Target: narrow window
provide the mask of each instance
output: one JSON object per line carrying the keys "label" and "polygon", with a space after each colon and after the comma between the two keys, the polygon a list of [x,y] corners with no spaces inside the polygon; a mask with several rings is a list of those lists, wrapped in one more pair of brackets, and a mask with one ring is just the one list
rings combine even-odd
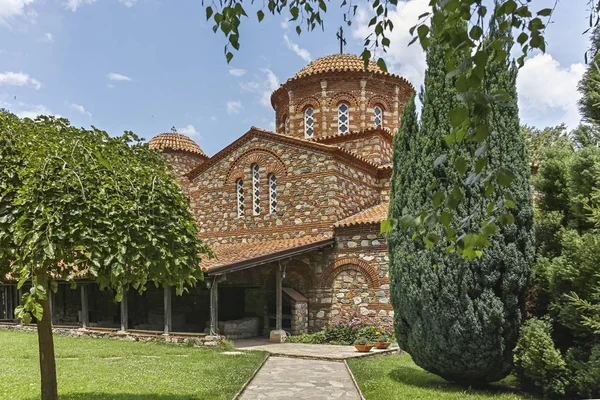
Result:
{"label": "narrow window", "polygon": [[314,134],[314,123],[313,108],[309,107],[305,110],[304,115],[305,138],[312,138]]}
{"label": "narrow window", "polygon": [[236,182],[237,198],[237,203],[238,217],[241,217],[240,218],[244,216],[244,193],[243,180],[239,178]]}
{"label": "narrow window", "polygon": [[277,211],[277,186],[276,177],[274,174],[270,174],[272,175],[269,175],[269,187],[270,213],[276,213]]}
{"label": "narrow window", "polygon": [[348,132],[349,128],[349,107],[346,103],[341,103],[338,107],[338,133],[344,133]]}
{"label": "narrow window", "polygon": [[251,168],[252,169],[253,183],[253,215],[259,215],[261,210],[260,205],[260,177],[259,168],[258,164],[253,164]]}
{"label": "narrow window", "polygon": [[381,107],[377,106],[375,106],[374,109],[374,118],[375,126],[380,128],[383,127],[383,111]]}

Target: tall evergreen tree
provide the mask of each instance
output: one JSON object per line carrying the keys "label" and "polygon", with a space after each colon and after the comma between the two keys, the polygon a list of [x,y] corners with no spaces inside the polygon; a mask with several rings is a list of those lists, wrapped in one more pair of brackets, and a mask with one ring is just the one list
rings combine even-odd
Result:
{"label": "tall evergreen tree", "polygon": [[[523,140],[520,134],[515,84],[516,70],[507,59],[487,62],[485,89],[490,94],[503,89],[511,99],[505,103],[494,104],[490,117],[490,130],[488,141],[493,151],[487,152],[487,161],[490,168],[507,167],[515,173],[515,179],[510,188],[516,204],[511,211],[516,223],[503,228],[490,238],[491,245],[484,252],[482,257],[471,262],[454,253],[447,254],[443,239],[434,247],[428,248],[418,239],[413,241],[411,232],[401,232],[390,240],[392,300],[396,313],[395,327],[399,345],[409,353],[418,365],[449,380],[467,384],[477,384],[499,380],[511,371],[512,353],[518,334],[533,254],[532,209],[529,182],[529,168]],[[448,112],[457,103],[453,79],[447,79],[445,71],[445,51],[435,40],[428,49],[423,110],[417,149],[420,161],[411,168],[417,185],[396,185],[393,201],[411,198],[411,202],[399,205],[391,205],[390,209],[406,209],[414,214],[426,206],[428,186],[437,174],[449,188],[465,179],[451,166],[434,167],[434,157],[452,150],[445,148],[444,137],[450,130],[450,123],[447,118]],[[488,202],[484,197],[482,187],[473,185],[465,190],[465,200],[455,217],[460,219],[472,214],[471,224],[478,224],[488,217],[485,209]],[[512,44],[512,38],[505,37],[507,51]],[[498,30],[491,28],[492,40],[499,35]],[[418,195],[399,194],[404,192],[412,192]],[[394,165],[395,170],[406,166]]]}

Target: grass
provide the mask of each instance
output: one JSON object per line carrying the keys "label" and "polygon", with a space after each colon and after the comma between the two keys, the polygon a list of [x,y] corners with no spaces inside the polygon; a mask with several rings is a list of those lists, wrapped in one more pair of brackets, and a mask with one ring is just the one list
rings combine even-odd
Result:
{"label": "grass", "polygon": [[497,383],[489,385],[486,389],[471,389],[452,384],[433,374],[427,372],[416,365],[408,354],[396,354],[355,359],[351,359],[347,361],[366,400],[387,400],[391,399],[448,400],[461,399],[478,400],[491,399],[504,400],[533,399],[533,397],[518,391],[514,387],[515,381],[510,377]]}
{"label": "grass", "polygon": [[[59,396],[61,400],[145,400],[232,399],[266,357],[266,353],[257,351],[245,352],[241,355],[221,355],[227,348],[197,348],[159,343],[147,343],[129,342],[107,339],[71,338],[54,335],[56,354]],[[36,333],[0,331],[0,399],[11,399],[30,400],[40,398],[40,383],[37,338]]]}

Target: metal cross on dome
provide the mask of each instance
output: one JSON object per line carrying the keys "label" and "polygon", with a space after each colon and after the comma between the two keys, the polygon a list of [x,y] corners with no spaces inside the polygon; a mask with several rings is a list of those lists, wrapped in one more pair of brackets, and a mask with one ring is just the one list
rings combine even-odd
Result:
{"label": "metal cross on dome", "polygon": [[337,33],[337,37],[340,41],[340,54],[343,54],[343,48],[346,44],[346,41],[344,37],[343,36],[343,28],[340,26],[339,32]]}

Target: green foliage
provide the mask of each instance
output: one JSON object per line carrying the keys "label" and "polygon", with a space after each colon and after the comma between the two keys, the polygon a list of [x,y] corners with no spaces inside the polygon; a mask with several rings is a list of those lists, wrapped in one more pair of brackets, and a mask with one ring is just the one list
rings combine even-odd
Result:
{"label": "green foliage", "polygon": [[566,364],[559,350],[555,348],[551,335],[551,324],[547,321],[534,318],[529,320],[522,326],[520,336],[514,354],[515,373],[522,387],[527,390],[542,392],[545,398],[561,398],[565,396],[567,383],[567,369]]}
{"label": "green foliage", "polygon": [[600,398],[600,345],[595,345],[590,352],[583,352],[577,349],[570,349],[565,358],[571,374],[571,391],[574,396],[578,396],[582,398]]}
{"label": "green foliage", "polygon": [[590,52],[593,56],[593,60],[588,64],[587,69],[578,85],[578,89],[582,96],[579,101],[579,108],[584,120],[589,123],[598,126],[600,123],[600,58],[597,53],[600,49],[600,27],[596,27],[593,31],[591,38]]}
{"label": "green foliage", "polygon": [[[507,60],[511,39],[503,35],[505,53],[501,59],[489,59],[483,84],[486,93],[504,92],[509,100],[492,105],[489,112],[488,147],[479,148],[477,158],[463,148],[454,146],[444,139],[454,123],[446,117],[459,105],[455,83],[461,76],[448,77],[445,71],[447,60],[446,47],[434,41],[428,48],[424,100],[417,144],[409,150],[415,154],[397,155],[402,146],[395,146],[394,158],[412,159],[411,180],[401,178],[403,165],[395,164],[393,176],[396,180],[390,213],[405,209],[410,213],[418,213],[428,200],[430,187],[419,183],[438,181],[433,191],[442,191],[441,204],[454,210],[452,226],[460,226],[462,231],[452,233],[462,239],[463,253],[473,251],[473,261],[464,258],[453,249],[454,237],[437,220],[422,219],[422,225],[432,223],[431,229],[438,237],[437,243],[418,236],[419,225],[389,236],[391,293],[395,314],[395,327],[398,344],[412,356],[417,365],[448,380],[465,384],[480,384],[501,379],[510,372],[512,365],[512,351],[517,339],[534,250],[532,238],[533,216],[529,176],[530,172],[523,139],[520,133],[515,84],[517,71]],[[448,159],[463,160],[467,166],[476,165],[481,158],[494,171],[507,171],[502,178],[513,183],[499,192],[485,193],[486,183],[476,177],[467,188],[462,188],[462,181],[472,179],[458,166],[436,159],[439,154],[448,154]],[[505,205],[509,209],[504,218],[515,223],[497,224],[490,217]],[[481,225],[489,229],[484,242],[476,235],[468,234]],[[488,247],[484,252],[475,250]]]}
{"label": "green foliage", "polygon": [[293,336],[288,336],[286,341],[290,343],[295,343],[318,344],[326,344],[327,342],[324,333],[321,331],[312,334],[304,333],[299,335]]}
{"label": "green foliage", "polygon": [[570,135],[571,139],[578,148],[583,148],[589,146],[600,146],[600,132],[596,124],[592,125],[588,124],[581,124],[571,132]]}
{"label": "green foliage", "polygon": [[1,113],[0,119],[0,170],[6,171],[0,183],[0,277],[8,273],[21,286],[27,281],[32,281],[32,290],[24,296],[24,307],[18,310],[20,318],[29,319],[28,313],[42,319],[39,301],[47,296],[45,279],[64,279],[75,285],[75,277],[86,275],[93,279],[104,289],[111,289],[118,293],[124,285],[129,285],[142,292],[149,282],[176,287],[178,293],[182,293],[185,285],[194,285],[202,276],[198,266],[201,254],[209,254],[209,249],[197,238],[198,230],[179,186],[167,171],[164,161],[130,132],[114,139],[98,129],[87,130],[70,126],[67,120],[50,117],[41,117],[35,120],[18,118],[12,114]]}
{"label": "green foliage", "polygon": [[352,343],[355,345],[364,346],[368,346],[372,345],[372,341],[365,337],[359,337]]}
{"label": "green foliage", "polygon": [[535,165],[539,165],[544,158],[544,155],[547,150],[560,142],[567,143],[566,136],[566,124],[562,124],[555,127],[547,127],[541,130],[531,126],[525,125],[521,125],[520,129],[526,144],[529,157],[531,164]]}

